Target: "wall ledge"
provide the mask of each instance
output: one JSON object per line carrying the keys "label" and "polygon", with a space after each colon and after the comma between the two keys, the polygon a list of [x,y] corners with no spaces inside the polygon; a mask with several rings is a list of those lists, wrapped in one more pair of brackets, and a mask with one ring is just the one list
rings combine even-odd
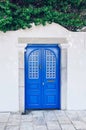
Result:
{"label": "wall ledge", "polygon": [[31,43],[32,45],[32,43],[35,44],[43,44],[41,43],[45,44],[49,43],[47,44],[54,44],[52,43],[57,44],[67,44],[68,43],[67,38],[63,37],[59,38],[56,38],[52,37],[54,38],[49,37],[51,38],[47,38],[43,37],[45,38],[42,38],[38,37],[40,38],[36,37],[38,38],[34,37],[33,38],[29,37],[31,38],[25,37],[19,37],[18,39],[18,43],[21,44]]}

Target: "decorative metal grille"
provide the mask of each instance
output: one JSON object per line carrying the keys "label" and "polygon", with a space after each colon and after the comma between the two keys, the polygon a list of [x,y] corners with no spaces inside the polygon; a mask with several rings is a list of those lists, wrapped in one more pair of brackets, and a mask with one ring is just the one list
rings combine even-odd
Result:
{"label": "decorative metal grille", "polygon": [[39,77],[39,51],[37,50],[35,51],[34,51],[30,54],[29,59],[29,79],[38,79]]}
{"label": "decorative metal grille", "polygon": [[46,50],[46,78],[48,79],[52,79],[50,78],[55,79],[56,77],[56,58],[53,52],[49,50]]}

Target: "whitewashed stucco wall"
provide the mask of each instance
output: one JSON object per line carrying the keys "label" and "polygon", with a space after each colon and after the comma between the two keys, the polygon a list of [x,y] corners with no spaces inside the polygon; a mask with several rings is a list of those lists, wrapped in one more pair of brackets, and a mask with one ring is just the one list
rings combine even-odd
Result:
{"label": "whitewashed stucco wall", "polygon": [[0,33],[0,111],[18,111],[19,109],[18,92],[18,54],[16,41],[15,36],[11,35],[11,33],[5,33],[7,34]]}
{"label": "whitewashed stucco wall", "polygon": [[71,44],[68,50],[68,66],[67,64],[68,70],[68,76],[67,74],[68,79],[68,83],[67,87],[68,85],[67,96],[67,109],[71,109],[78,110],[76,109],[82,110],[86,109],[86,32],[72,32],[69,38],[70,40],[70,44]]}
{"label": "whitewashed stucco wall", "polygon": [[0,32],[0,111],[19,111],[19,88],[18,83],[19,85],[18,68],[18,38],[21,37],[32,37],[32,38],[36,37],[41,38],[39,37],[50,38],[58,38],[63,37],[67,38],[70,45],[69,49],[68,47],[68,51],[67,68],[68,68],[67,75],[67,109],[86,109],[86,101],[85,103],[86,95],[86,79],[85,81],[86,73],[86,37],[85,39],[86,33],[80,32],[82,33],[75,33],[68,31],[64,28],[57,24],[54,24],[53,22],[53,24],[45,26],[46,27],[40,26],[36,27],[34,26],[33,28],[24,30],[12,31],[4,33]]}

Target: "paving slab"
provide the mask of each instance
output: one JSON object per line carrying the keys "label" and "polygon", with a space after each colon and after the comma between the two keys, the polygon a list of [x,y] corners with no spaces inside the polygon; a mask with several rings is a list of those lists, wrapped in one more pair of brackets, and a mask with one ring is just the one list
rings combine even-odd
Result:
{"label": "paving slab", "polygon": [[72,121],[80,121],[81,119],[79,115],[76,111],[67,111],[65,112],[67,117]]}
{"label": "paving slab", "polygon": [[20,125],[20,130],[33,130],[33,122],[21,122]]}
{"label": "paving slab", "polygon": [[56,115],[55,115],[54,111],[45,111],[44,114],[45,120],[48,121],[57,121]]}
{"label": "paving slab", "polygon": [[28,114],[24,115],[21,115],[21,113],[0,113],[0,130],[86,130],[86,111],[71,111],[49,110],[35,110],[33,111],[33,110],[26,113]]}
{"label": "paving slab", "polygon": [[63,124],[61,125],[62,129],[63,130],[76,130],[72,124]]}
{"label": "paving slab", "polygon": [[34,130],[48,130],[46,126],[34,126]]}
{"label": "paving slab", "polygon": [[20,130],[19,127],[20,126],[7,126],[5,130]]}
{"label": "paving slab", "polygon": [[3,123],[8,121],[10,114],[11,113],[0,113],[0,123]]}
{"label": "paving slab", "polygon": [[86,130],[86,122],[80,121],[74,121],[72,122],[73,124],[77,130],[82,130],[82,129]]}
{"label": "paving slab", "polygon": [[44,112],[46,111],[40,110],[38,111],[31,111],[31,113],[33,116],[34,117],[42,117]]}
{"label": "paving slab", "polygon": [[33,124],[38,125],[38,126],[41,125],[45,125],[45,119],[42,117],[35,117],[33,120]]}
{"label": "paving slab", "polygon": [[58,117],[64,117],[66,115],[65,112],[66,111],[54,110],[55,115]]}
{"label": "paving slab", "polygon": [[20,120],[21,116],[20,114],[10,114],[7,124],[8,125],[18,126],[20,124]]}
{"label": "paving slab", "polygon": [[66,117],[58,117],[58,120],[60,124],[71,124],[71,122],[68,117],[64,116]]}
{"label": "paving slab", "polygon": [[6,126],[6,123],[0,123],[0,130],[4,130]]}
{"label": "paving slab", "polygon": [[56,129],[60,130],[61,128],[58,122],[56,121],[48,121],[47,123],[46,121],[47,127],[48,129],[51,130]]}
{"label": "paving slab", "polygon": [[22,115],[21,118],[21,122],[29,122],[33,121],[33,117],[32,114],[28,114],[26,115]]}

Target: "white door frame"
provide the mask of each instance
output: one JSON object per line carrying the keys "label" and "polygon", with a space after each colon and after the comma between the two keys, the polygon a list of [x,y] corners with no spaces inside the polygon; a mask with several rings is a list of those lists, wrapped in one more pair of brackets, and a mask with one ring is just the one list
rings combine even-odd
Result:
{"label": "white door frame", "polygon": [[37,44],[37,43],[40,44],[40,43],[44,44],[42,43],[47,44],[58,44],[61,50],[61,108],[62,110],[66,109],[67,105],[67,50],[69,46],[68,42],[67,42],[66,38],[19,38],[18,41],[18,53],[19,59],[18,57],[19,63],[18,71],[19,73],[19,108],[20,112],[24,112],[25,110],[25,94],[24,96],[25,92],[24,77],[24,52],[26,51],[25,48],[27,45],[27,44],[31,43],[29,44],[34,44],[32,43]]}

